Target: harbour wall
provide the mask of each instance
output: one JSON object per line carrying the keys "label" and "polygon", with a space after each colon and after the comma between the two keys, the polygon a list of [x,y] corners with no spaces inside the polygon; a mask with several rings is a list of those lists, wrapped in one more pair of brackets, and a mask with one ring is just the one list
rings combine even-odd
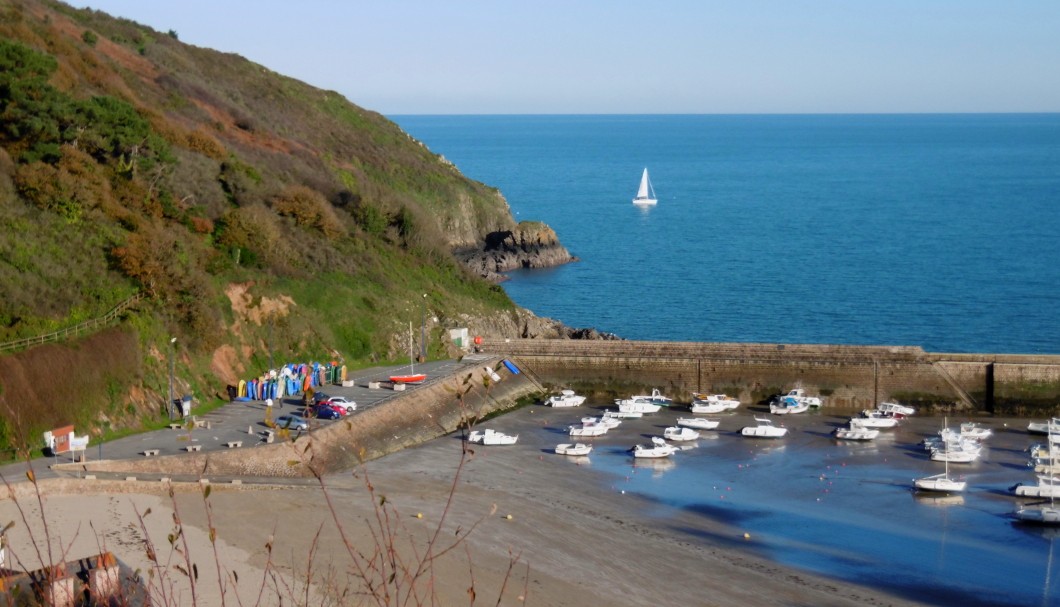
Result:
{"label": "harbour wall", "polygon": [[543,339],[486,339],[479,346],[482,351],[512,359],[544,385],[570,387],[598,396],[623,397],[655,388],[680,401],[690,402],[692,392],[725,393],[739,397],[744,403],[765,404],[773,396],[797,385],[824,397],[826,407],[858,411],[881,402],[898,401],[932,411],[977,412],[1003,415],[1043,417],[1060,413],[1060,355],[1005,355],[929,353],[918,347],[779,344],[751,344]]}

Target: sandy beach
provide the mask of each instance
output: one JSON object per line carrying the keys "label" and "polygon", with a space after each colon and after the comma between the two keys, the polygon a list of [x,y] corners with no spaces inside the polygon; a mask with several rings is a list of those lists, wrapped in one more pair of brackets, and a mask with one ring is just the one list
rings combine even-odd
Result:
{"label": "sandy beach", "polygon": [[[649,499],[608,489],[573,462],[547,452],[550,435],[539,436],[550,410],[531,406],[495,420],[497,426],[527,435],[516,448],[476,447],[460,471],[451,505],[445,507],[461,457],[461,440],[452,434],[369,463],[362,469],[324,477],[324,487],[213,489],[206,502],[197,487],[170,497],[157,490],[141,493],[99,493],[89,481],[62,481],[45,500],[50,535],[71,554],[80,556],[110,549],[133,569],[149,570],[138,513],[152,511],[143,520],[162,561],[183,562],[179,552],[171,554],[167,536],[174,532],[173,508],[178,510],[188,548],[200,576],[195,590],[200,605],[232,603],[237,593],[241,604],[362,604],[388,602],[454,604],[467,602],[472,587],[476,604],[585,605],[693,604],[698,605],[910,605],[904,598],[775,564],[756,555],[739,527],[676,508],[659,517],[660,505]],[[28,562],[34,559],[25,524],[9,499],[0,503],[0,520],[17,522],[9,535],[12,551]],[[175,604],[190,604],[188,581],[170,566],[167,581]],[[37,537],[43,537],[33,499],[20,499]],[[390,593],[384,601],[364,596],[365,579]],[[445,518],[431,551],[442,556],[421,567],[430,540],[445,513]],[[821,421],[795,416],[784,421],[792,428]],[[218,562],[209,538],[212,521],[223,584],[218,585]],[[305,580],[314,580],[308,596]]]}

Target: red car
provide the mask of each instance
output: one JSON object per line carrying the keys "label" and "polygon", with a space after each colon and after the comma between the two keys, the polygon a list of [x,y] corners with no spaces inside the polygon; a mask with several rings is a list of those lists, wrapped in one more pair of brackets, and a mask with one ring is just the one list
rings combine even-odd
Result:
{"label": "red car", "polygon": [[317,408],[327,408],[333,410],[341,416],[345,416],[349,413],[345,403],[336,402],[332,400],[325,400],[316,405]]}

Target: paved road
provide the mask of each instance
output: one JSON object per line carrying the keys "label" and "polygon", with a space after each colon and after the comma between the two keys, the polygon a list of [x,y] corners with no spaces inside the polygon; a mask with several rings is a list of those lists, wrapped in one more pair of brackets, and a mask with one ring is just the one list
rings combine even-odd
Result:
{"label": "paved road", "polygon": [[[265,444],[265,426],[266,406],[262,401],[232,402],[203,415],[195,415],[201,426],[189,429],[185,427],[152,431],[125,437],[100,444],[90,444],[85,453],[87,461],[143,458],[146,451],[157,450],[159,455],[187,454],[189,445],[198,445],[201,452],[228,450],[227,443],[241,440],[243,449]],[[353,416],[373,407],[380,406],[391,398],[447,379],[463,369],[472,369],[494,359],[495,355],[469,355],[460,360],[446,360],[429,362],[418,365],[415,370],[429,374],[427,381],[419,386],[408,385],[405,392],[393,391],[386,380],[390,375],[408,367],[382,367],[362,370],[347,377],[356,384],[352,387],[324,386],[320,390],[331,396],[344,396],[357,402],[357,410]],[[75,475],[77,472],[57,472],[48,467],[54,464],[72,462],[69,453],[55,457],[32,460],[33,468],[38,478],[63,475]],[[299,415],[303,408],[301,395],[284,398],[273,406],[272,418],[285,414]],[[25,479],[26,464],[23,462],[0,467],[0,475],[12,482]],[[308,419],[311,428],[330,424],[341,420]],[[368,389],[368,383],[378,381],[384,382],[380,389]],[[97,473],[99,477],[120,476]]]}

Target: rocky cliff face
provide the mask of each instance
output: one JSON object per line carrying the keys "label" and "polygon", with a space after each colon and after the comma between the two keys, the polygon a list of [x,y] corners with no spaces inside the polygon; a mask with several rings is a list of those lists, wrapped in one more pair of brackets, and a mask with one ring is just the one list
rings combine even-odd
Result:
{"label": "rocky cliff face", "polygon": [[522,222],[510,230],[495,231],[486,235],[483,240],[470,247],[462,247],[454,250],[454,254],[476,274],[493,281],[499,282],[507,279],[504,272],[520,268],[542,268],[556,266],[578,260],[560,242],[554,230],[545,224],[538,222]]}

